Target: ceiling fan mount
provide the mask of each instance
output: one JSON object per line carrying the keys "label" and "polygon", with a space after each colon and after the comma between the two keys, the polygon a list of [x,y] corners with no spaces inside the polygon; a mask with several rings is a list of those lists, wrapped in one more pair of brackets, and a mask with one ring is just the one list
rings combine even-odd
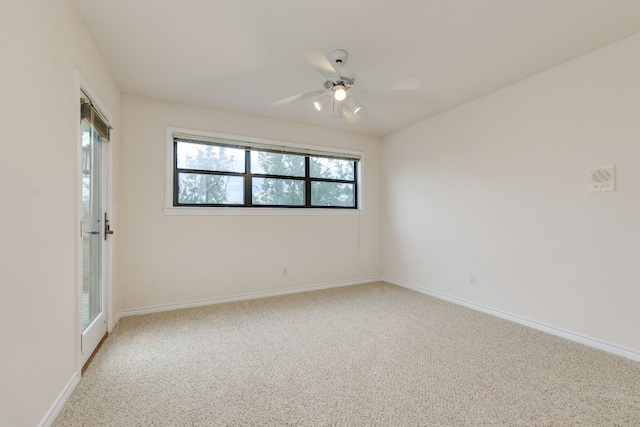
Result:
{"label": "ceiling fan mount", "polygon": [[[401,90],[412,90],[420,88],[420,80],[416,78],[361,80],[356,80],[356,73],[344,66],[349,54],[345,50],[339,49],[331,52],[330,59],[321,52],[317,51],[303,51],[302,55],[325,79],[323,85],[324,89],[302,93],[270,103],[274,106],[280,106],[296,102],[305,99],[315,97],[313,104],[319,112],[327,104],[332,101],[332,117],[338,119],[344,117],[349,121],[356,121],[360,118],[356,115],[362,108],[349,93],[352,88],[364,89]],[[346,103],[350,115],[343,115],[343,103]]]}
{"label": "ceiling fan mount", "polygon": [[347,60],[347,56],[348,58],[348,53],[344,50],[338,49],[340,50],[334,50],[331,54],[331,56],[335,62],[340,64]]}
{"label": "ceiling fan mount", "polygon": [[331,57],[335,63],[334,68],[337,73],[340,79],[337,81],[329,79],[325,81],[324,85],[326,89],[330,89],[337,85],[341,84],[346,87],[352,87],[355,82],[356,75],[354,71],[343,66],[349,54],[344,50],[336,50],[331,53]]}

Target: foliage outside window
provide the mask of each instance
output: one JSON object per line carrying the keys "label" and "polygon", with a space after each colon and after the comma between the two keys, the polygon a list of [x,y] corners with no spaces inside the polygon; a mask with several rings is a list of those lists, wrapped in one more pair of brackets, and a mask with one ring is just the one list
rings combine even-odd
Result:
{"label": "foliage outside window", "polygon": [[173,206],[321,208],[357,209],[357,178],[358,159],[333,153],[312,152],[307,154],[305,150],[263,145],[258,146],[233,142],[174,137],[174,173]]}

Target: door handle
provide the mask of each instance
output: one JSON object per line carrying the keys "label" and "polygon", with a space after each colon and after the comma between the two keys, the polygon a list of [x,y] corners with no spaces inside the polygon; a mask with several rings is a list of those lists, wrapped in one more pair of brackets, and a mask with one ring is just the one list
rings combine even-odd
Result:
{"label": "door handle", "polygon": [[115,234],[113,233],[115,232],[110,229],[109,221],[107,218],[107,214],[105,211],[104,216],[104,239],[106,242],[108,235],[109,235]]}

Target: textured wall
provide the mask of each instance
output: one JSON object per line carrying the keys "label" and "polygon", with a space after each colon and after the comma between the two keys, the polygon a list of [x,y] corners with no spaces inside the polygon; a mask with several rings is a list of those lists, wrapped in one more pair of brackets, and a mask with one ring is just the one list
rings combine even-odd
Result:
{"label": "textured wall", "polygon": [[77,215],[77,112],[79,105],[75,97],[75,68],[80,72],[114,117],[116,128],[114,140],[118,139],[120,93],[90,36],[73,9],[66,0],[8,0],[0,2],[0,191],[2,197],[0,251],[0,338],[0,426],[33,426],[39,423],[77,373],[79,360],[77,255],[76,248],[79,219]]}
{"label": "textured wall", "polygon": [[[386,137],[383,146],[383,243],[384,276],[632,350],[640,353],[640,279],[640,167],[640,78],[640,35],[636,35]],[[617,192],[587,193],[588,168],[612,164],[617,165]],[[477,286],[469,286],[470,275],[477,275]]]}
{"label": "textured wall", "polygon": [[[122,267],[117,282],[122,284],[122,309],[134,309],[166,304],[174,304],[305,286],[319,285],[379,277],[381,272],[380,221],[380,142],[378,138],[204,108],[154,100],[128,95],[123,97],[124,137],[127,143],[123,155],[121,180],[125,184],[121,193],[120,249],[116,257]],[[365,153],[364,190],[366,213],[362,216],[346,215],[310,216],[252,215],[172,216],[164,214],[165,192],[165,135],[167,126],[177,127],[361,151]],[[288,276],[281,275],[283,267],[288,267]]]}

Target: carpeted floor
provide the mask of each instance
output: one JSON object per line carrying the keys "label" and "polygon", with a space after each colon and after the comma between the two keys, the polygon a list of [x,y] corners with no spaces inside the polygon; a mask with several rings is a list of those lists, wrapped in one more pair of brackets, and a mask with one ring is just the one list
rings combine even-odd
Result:
{"label": "carpeted floor", "polygon": [[640,426],[640,363],[638,363],[386,283],[375,283],[123,318],[100,350],[57,420],[55,426],[600,426]]}

